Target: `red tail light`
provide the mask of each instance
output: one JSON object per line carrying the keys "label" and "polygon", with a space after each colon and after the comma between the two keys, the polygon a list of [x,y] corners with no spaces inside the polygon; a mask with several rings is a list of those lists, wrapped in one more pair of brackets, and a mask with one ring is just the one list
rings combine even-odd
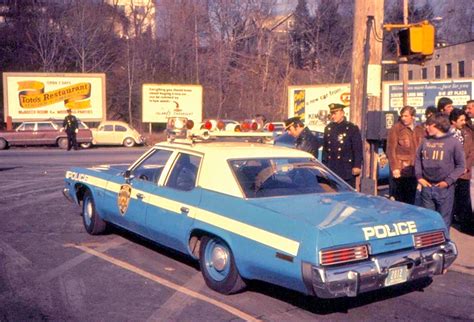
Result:
{"label": "red tail light", "polygon": [[368,250],[367,245],[359,245],[361,246],[356,246],[337,249],[323,250],[320,251],[320,261],[321,265],[332,265],[345,263],[367,259],[368,257]]}
{"label": "red tail light", "polygon": [[423,233],[414,235],[414,242],[415,248],[422,248],[441,244],[445,242],[446,240],[443,231],[434,231],[436,232]]}
{"label": "red tail light", "polygon": [[217,124],[217,129],[222,130],[225,128],[225,123],[222,121],[218,121]]}

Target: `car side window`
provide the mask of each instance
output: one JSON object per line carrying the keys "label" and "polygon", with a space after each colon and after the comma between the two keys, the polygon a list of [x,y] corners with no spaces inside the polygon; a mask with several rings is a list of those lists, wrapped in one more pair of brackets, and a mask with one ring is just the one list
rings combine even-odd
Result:
{"label": "car side window", "polygon": [[38,123],[37,125],[37,129],[38,131],[47,130],[55,130],[54,126],[50,123]]}
{"label": "car side window", "polygon": [[34,123],[25,123],[23,124],[22,125],[21,127],[20,125],[19,131],[34,131]]}
{"label": "car side window", "polygon": [[120,132],[126,132],[127,130],[127,128],[123,126],[119,125],[116,125],[115,127],[115,131]]}
{"label": "car side window", "polygon": [[184,153],[180,153],[170,173],[170,175],[165,185],[167,187],[173,188],[178,190],[187,191],[193,190],[196,184],[197,175],[201,160],[201,158],[197,156],[191,155]]}
{"label": "car side window", "polygon": [[132,173],[137,180],[149,181],[157,185],[163,169],[172,152],[167,150],[155,150],[155,152],[150,155],[144,160],[136,167],[132,171]]}
{"label": "car side window", "polygon": [[113,130],[113,125],[104,125],[103,127],[103,131],[110,132],[114,131]]}

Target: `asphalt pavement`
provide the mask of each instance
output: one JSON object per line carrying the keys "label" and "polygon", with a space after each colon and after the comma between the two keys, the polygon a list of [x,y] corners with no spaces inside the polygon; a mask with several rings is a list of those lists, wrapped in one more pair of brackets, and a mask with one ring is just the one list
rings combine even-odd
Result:
{"label": "asphalt pavement", "polygon": [[474,275],[474,232],[467,233],[460,230],[458,226],[451,227],[450,234],[452,239],[456,243],[458,250],[458,257],[449,269],[455,271],[467,274]]}

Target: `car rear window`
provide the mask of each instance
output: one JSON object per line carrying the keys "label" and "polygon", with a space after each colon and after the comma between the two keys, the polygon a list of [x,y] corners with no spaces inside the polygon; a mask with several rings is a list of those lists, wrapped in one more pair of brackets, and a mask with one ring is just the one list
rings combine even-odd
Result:
{"label": "car rear window", "polygon": [[39,131],[52,130],[56,130],[54,126],[52,125],[54,124],[48,123],[37,123],[37,130]]}
{"label": "car rear window", "polygon": [[327,168],[314,159],[308,158],[263,158],[258,159],[231,160],[230,164],[242,190],[247,198],[254,198],[295,195],[318,193],[331,193],[345,191],[351,191],[351,188],[342,180],[329,171]]}
{"label": "car rear window", "polygon": [[126,132],[127,130],[127,128],[123,126],[119,125],[116,125],[115,127],[115,131],[122,132]]}

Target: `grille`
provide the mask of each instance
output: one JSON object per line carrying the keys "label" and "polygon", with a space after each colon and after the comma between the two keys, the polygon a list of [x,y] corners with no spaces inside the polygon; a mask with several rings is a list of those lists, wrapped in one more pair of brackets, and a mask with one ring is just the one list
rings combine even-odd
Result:
{"label": "grille", "polygon": [[415,248],[423,248],[444,243],[446,240],[443,231],[434,231],[436,232],[432,232],[419,234],[414,235],[414,242]]}
{"label": "grille", "polygon": [[337,249],[324,250],[320,251],[320,261],[321,265],[332,265],[350,262],[355,261],[363,260],[368,258],[368,252],[367,245],[363,245],[359,246],[349,247]]}

